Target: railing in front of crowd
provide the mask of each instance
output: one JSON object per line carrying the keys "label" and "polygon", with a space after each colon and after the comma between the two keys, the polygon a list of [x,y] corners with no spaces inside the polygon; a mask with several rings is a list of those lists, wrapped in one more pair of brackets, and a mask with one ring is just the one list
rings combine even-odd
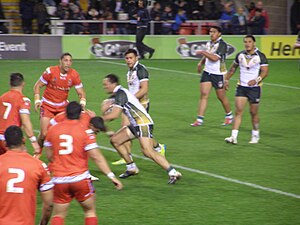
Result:
{"label": "railing in front of crowd", "polygon": [[[124,34],[122,33],[115,33],[110,30],[112,26],[123,25],[118,28],[123,28],[128,25],[136,26],[136,20],[65,20],[55,19],[51,18],[51,25],[50,29],[52,34],[64,34],[65,29],[67,24],[82,24],[86,25],[93,24],[97,24],[101,25],[101,30],[99,27],[99,34]],[[220,24],[223,21],[217,20],[187,20],[180,26],[181,32],[186,35],[191,34],[207,34],[207,27]],[[150,21],[150,27],[149,31],[151,35],[156,34],[156,25],[163,25],[167,23],[171,26],[176,21],[172,20],[166,21]]]}
{"label": "railing in front of crowd", "polygon": [[0,19],[0,23],[7,23],[8,25],[8,31],[10,35],[13,31],[13,20],[5,19]]}

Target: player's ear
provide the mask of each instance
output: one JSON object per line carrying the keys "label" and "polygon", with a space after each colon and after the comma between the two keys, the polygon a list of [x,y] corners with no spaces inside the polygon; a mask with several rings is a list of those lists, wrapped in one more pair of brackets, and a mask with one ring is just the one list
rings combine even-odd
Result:
{"label": "player's ear", "polygon": [[25,146],[26,140],[24,136],[22,139],[22,144],[24,144]]}

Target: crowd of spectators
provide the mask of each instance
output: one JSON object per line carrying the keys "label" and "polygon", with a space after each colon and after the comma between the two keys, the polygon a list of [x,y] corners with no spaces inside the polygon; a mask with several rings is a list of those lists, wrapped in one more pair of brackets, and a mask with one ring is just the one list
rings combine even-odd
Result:
{"label": "crowd of spectators", "polygon": [[[176,34],[180,33],[182,26],[186,26],[189,21],[200,20],[218,20],[223,29],[223,34],[244,34],[248,33],[257,34],[267,34],[269,26],[269,19],[266,10],[264,10],[262,1],[252,2],[249,5],[241,7],[236,7],[233,1],[227,0],[150,0],[145,0],[148,4],[148,8],[152,21],[155,21],[155,34]],[[49,25],[51,16],[63,20],[125,20],[130,22],[124,23],[108,23],[106,31],[107,34],[135,34],[137,4],[137,0],[35,0],[20,0],[20,13],[22,20],[22,26],[24,33],[29,34],[33,33],[33,19],[37,20],[37,34],[50,33]],[[65,23],[64,34],[99,34],[103,33],[103,23],[80,23]],[[51,8],[51,14],[49,14],[49,8]]]}

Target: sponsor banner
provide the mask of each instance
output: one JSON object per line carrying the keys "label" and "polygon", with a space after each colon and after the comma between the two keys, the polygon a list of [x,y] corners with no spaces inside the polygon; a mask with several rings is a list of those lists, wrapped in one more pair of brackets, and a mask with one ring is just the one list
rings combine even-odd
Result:
{"label": "sponsor banner", "polygon": [[268,59],[299,59],[300,57],[300,49],[293,49],[294,43],[296,42],[297,36],[287,35],[289,36],[262,36],[260,37],[261,41],[261,46],[260,50],[265,54]]}
{"label": "sponsor banner", "polygon": [[[119,59],[124,57],[124,53],[129,48],[135,48],[135,36],[102,36],[63,36],[63,51],[72,53],[73,57],[79,59],[95,59],[99,58],[108,59]],[[210,40],[209,36],[169,36],[153,36],[147,35],[144,40],[144,43],[155,49],[155,54],[153,55],[153,59],[200,59],[202,56],[197,55],[195,51],[205,48],[205,43]],[[228,43],[228,58],[233,59],[238,51],[243,50],[243,40],[241,36],[224,36],[223,39]]]}
{"label": "sponsor banner", "polygon": [[58,58],[61,54],[62,50],[61,43],[61,36],[44,36],[22,35],[0,35],[0,59],[49,59]]}

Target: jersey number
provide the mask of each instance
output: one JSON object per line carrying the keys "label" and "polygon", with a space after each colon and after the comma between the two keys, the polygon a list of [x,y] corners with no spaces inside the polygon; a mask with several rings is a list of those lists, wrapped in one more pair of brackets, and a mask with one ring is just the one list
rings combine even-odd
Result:
{"label": "jersey number", "polygon": [[13,186],[17,183],[23,182],[25,177],[25,173],[22,169],[12,168],[8,168],[8,173],[13,174],[17,174],[17,177],[15,178],[9,179],[6,186],[6,192],[13,193],[22,193],[24,192],[24,188],[18,187]]}
{"label": "jersey number", "polygon": [[59,136],[60,139],[64,141],[60,142],[60,147],[62,147],[65,149],[60,149],[59,152],[60,155],[64,155],[71,154],[73,151],[73,137],[69,135],[67,135],[63,134]]}
{"label": "jersey number", "polygon": [[6,109],[3,115],[3,119],[7,119],[11,110],[12,106],[11,104],[7,102],[3,102],[3,104],[6,108]]}

